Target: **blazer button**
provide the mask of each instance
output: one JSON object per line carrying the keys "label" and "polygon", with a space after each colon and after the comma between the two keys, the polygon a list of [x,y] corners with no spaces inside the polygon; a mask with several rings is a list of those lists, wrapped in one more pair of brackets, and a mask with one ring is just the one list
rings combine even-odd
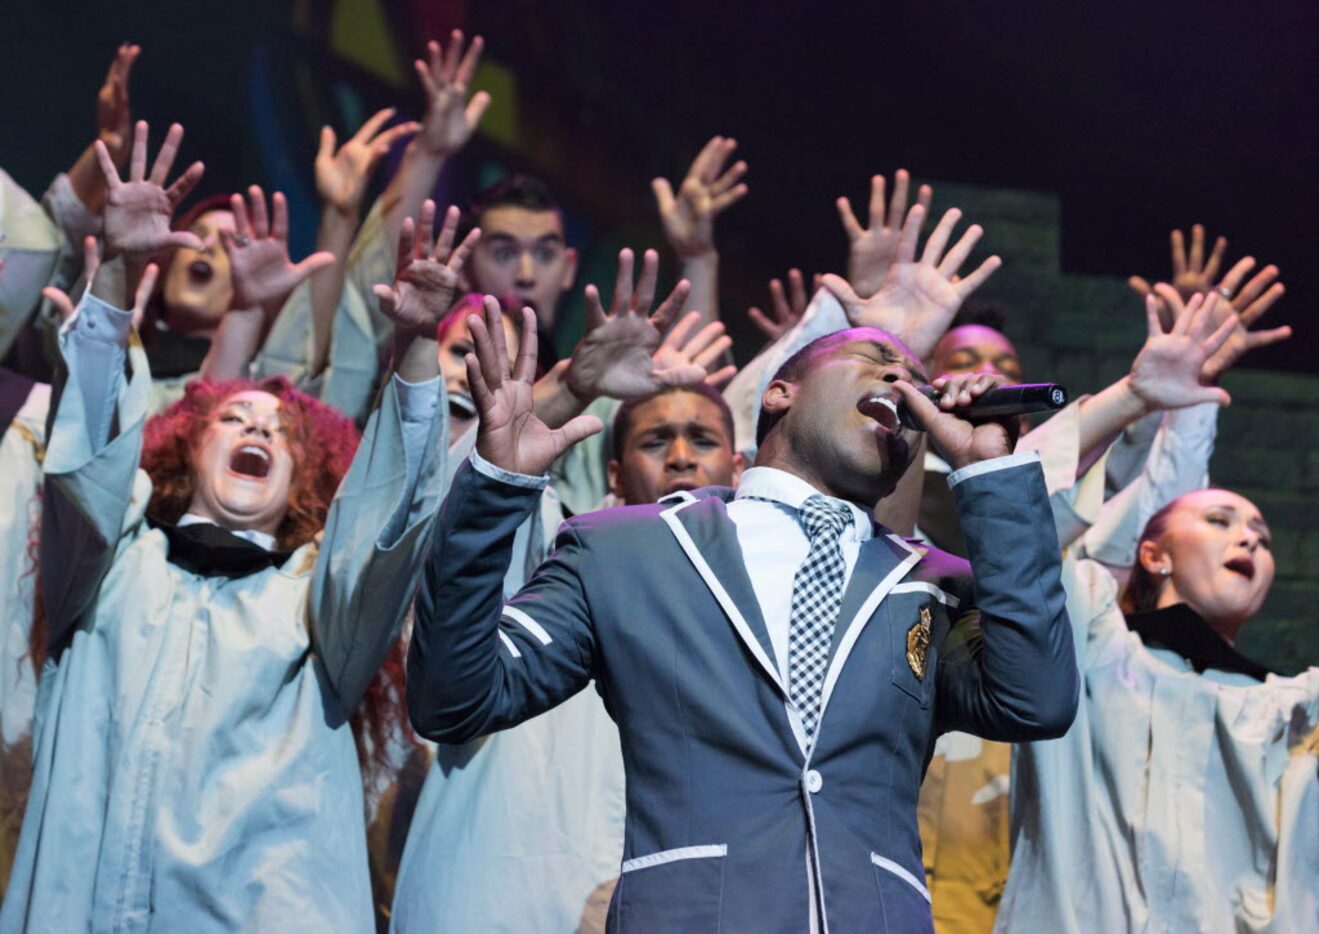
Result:
{"label": "blazer button", "polygon": [[823,780],[821,775],[817,770],[811,769],[806,773],[805,782],[807,790],[813,794],[820,792],[823,785]]}

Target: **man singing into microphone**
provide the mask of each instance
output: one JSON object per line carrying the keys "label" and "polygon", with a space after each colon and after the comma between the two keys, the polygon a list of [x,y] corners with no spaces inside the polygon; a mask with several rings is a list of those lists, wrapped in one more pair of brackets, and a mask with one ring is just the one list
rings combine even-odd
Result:
{"label": "man singing into microphone", "polygon": [[[876,329],[852,329],[812,343],[781,366],[762,396],[759,456],[733,495],[700,489],[673,502],[582,515],[563,526],[556,552],[510,602],[500,592],[514,531],[534,502],[550,463],[566,447],[600,427],[584,416],[553,432],[537,420],[530,404],[536,341],[525,340],[510,372],[497,304],[487,303],[485,320],[470,320],[479,353],[468,362],[481,419],[476,451],[445,500],[421,593],[409,662],[409,705],[417,731],[440,742],[462,742],[512,725],[566,700],[594,679],[620,731],[627,781],[627,829],[622,875],[611,905],[612,930],[929,931],[932,920],[921,868],[915,802],[926,758],[937,734],[954,728],[1004,740],[1044,739],[1064,734],[1075,713],[1078,685],[1046,492],[1036,455],[1011,455],[1006,430],[996,423],[970,425],[916,393],[922,367],[897,339]],[[908,467],[917,435],[896,422],[898,399],[911,406],[948,462],[972,562],[911,545],[871,522],[870,512]],[[966,377],[948,383],[946,408],[995,384],[989,377]]]}

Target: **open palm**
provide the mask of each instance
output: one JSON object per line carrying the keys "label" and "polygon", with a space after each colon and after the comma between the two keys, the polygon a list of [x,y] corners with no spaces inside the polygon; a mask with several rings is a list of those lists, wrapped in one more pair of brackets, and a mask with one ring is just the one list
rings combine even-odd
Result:
{"label": "open palm", "polygon": [[403,329],[433,332],[451,307],[458,294],[460,273],[465,262],[480,235],[479,229],[473,229],[457,247],[452,247],[461,212],[452,205],[448,210],[438,238],[432,239],[436,212],[435,202],[427,200],[423,205],[419,226],[406,217],[401,228],[395,280],[392,285],[375,285],[374,290],[379,299],[382,312]]}
{"label": "open palm", "polygon": [[552,430],[535,414],[533,392],[537,358],[536,315],[530,308],[523,308],[521,339],[516,364],[510,367],[498,300],[487,295],[483,303],[484,317],[470,315],[468,323],[476,350],[466,358],[469,383],[479,416],[477,452],[483,459],[500,468],[518,474],[541,476],[572,445],[602,429],[602,423],[595,416],[577,416],[560,428]]}
{"label": "open palm", "polygon": [[[645,397],[669,386],[695,385],[707,379],[717,359],[731,344],[720,322],[711,323],[689,338],[692,329],[700,320],[700,312],[689,312],[665,339],[663,335],[690,294],[690,284],[683,279],[652,314],[658,270],[658,255],[652,250],[646,251],[634,292],[632,279],[634,259],[631,249],[620,251],[618,273],[609,311],[604,310],[597,287],[587,286],[587,330],[573,353],[566,379],[572,393],[583,399],[605,396],[618,399]],[[722,371],[714,375],[724,378]]]}
{"label": "open palm", "polygon": [[441,156],[448,156],[460,149],[469,140],[490,102],[490,96],[485,92],[478,92],[468,101],[467,92],[483,51],[483,40],[478,35],[464,53],[464,36],[460,30],[453,30],[447,52],[435,41],[428,42],[428,61],[417,60],[414,65],[427,99],[427,107],[417,139],[426,150]]}
{"label": "open palm", "polygon": [[1212,293],[1208,296],[1197,295],[1177,313],[1170,330],[1165,332],[1160,321],[1158,299],[1153,295],[1146,296],[1148,337],[1132,366],[1130,377],[1132,389],[1150,410],[1177,409],[1204,402],[1230,404],[1230,396],[1222,389],[1205,383],[1201,375],[1205,361],[1221,348],[1230,335],[1234,320],[1217,321],[1213,313],[1221,297]]}
{"label": "open palm", "polygon": [[261,307],[273,312],[302,280],[317,270],[333,264],[335,260],[333,253],[320,250],[294,265],[288,253],[289,218],[286,199],[280,191],[273,194],[271,214],[267,214],[266,199],[261,187],[254,185],[248,188],[248,204],[237,194],[231,196],[230,205],[234,215],[234,232],[221,231],[221,241],[229,256],[235,308],[246,309]]}
{"label": "open palm", "polygon": [[183,137],[184,130],[178,123],[171,125],[149,174],[146,169],[148,125],[144,120],[135,125],[128,179],[122,180],[105,143],[98,139],[94,144],[96,156],[106,180],[107,192],[104,219],[107,256],[124,255],[128,260],[144,262],[155,255],[183,246],[201,249],[202,243],[196,235],[189,232],[171,230],[171,220],[174,210],[201,178],[203,171],[201,162],[194,163],[167,189],[165,184]]}
{"label": "open palm", "polygon": [[[904,168],[895,173],[892,201],[885,210],[885,178],[881,175],[872,176],[868,228],[863,228],[846,197],[837,198],[836,207],[849,242],[848,279],[859,296],[869,298],[882,287],[891,268],[899,259],[899,251],[907,209],[910,175]],[[918,191],[917,202],[928,215],[932,194],[931,186],[921,185]]]}
{"label": "open palm", "polygon": [[986,259],[968,276],[960,279],[958,271],[984,232],[978,225],[972,225],[952,247],[945,250],[961,214],[958,209],[949,209],[931,233],[919,261],[915,259],[916,244],[926,209],[918,203],[909,210],[904,225],[897,261],[891,266],[879,291],[868,298],[862,298],[848,282],[835,275],[824,276],[823,283],[839,300],[853,325],[879,328],[899,336],[922,360],[929,355],[963,303],[1002,263],[996,255]]}

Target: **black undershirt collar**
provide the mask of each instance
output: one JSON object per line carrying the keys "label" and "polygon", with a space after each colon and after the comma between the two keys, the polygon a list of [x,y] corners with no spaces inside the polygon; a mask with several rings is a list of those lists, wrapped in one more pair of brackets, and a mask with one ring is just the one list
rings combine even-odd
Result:
{"label": "black undershirt collar", "polygon": [[283,565],[291,553],[269,551],[216,525],[205,523],[190,524],[182,527],[163,523],[152,523],[164,533],[168,542],[168,561],[186,571],[205,577],[241,578],[266,569]]}
{"label": "black undershirt collar", "polygon": [[1206,621],[1184,602],[1163,609],[1127,616],[1128,629],[1140,636],[1146,647],[1166,649],[1175,653],[1187,661],[1198,674],[1210,668],[1226,672],[1242,674],[1263,682],[1270,672],[1267,668],[1246,658],[1211,628]]}

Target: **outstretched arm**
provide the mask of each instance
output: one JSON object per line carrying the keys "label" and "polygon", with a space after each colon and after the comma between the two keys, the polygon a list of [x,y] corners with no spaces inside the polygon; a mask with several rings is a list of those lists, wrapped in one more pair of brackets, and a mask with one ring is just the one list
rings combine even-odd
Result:
{"label": "outstretched arm", "polygon": [[295,287],[310,275],[335,263],[333,254],[318,251],[295,265],[288,255],[288,211],[285,196],[279,192],[273,193],[271,214],[267,213],[266,199],[261,187],[253,185],[248,188],[249,203],[245,203],[241,195],[231,195],[231,206],[235,220],[235,232],[222,231],[220,236],[230,261],[233,296],[230,308],[222,319],[201,367],[201,376],[214,380],[228,380],[248,377],[250,365],[281,306]]}
{"label": "outstretched arm", "polygon": [[[97,138],[106,148],[116,166],[122,167],[129,154],[132,138],[132,128],[129,83],[132,68],[141,50],[137,44],[123,43],[119,47],[97,96]],[[107,191],[104,175],[98,165],[94,146],[88,146],[67,174],[74,194],[90,212],[99,213],[103,210]]]}
{"label": "outstretched arm", "polygon": [[[1231,306],[1216,293],[1196,294],[1186,306],[1172,287],[1161,283],[1146,299],[1147,339],[1128,374],[1096,394],[1077,403],[1072,418],[1075,425],[1060,434],[1054,418],[1026,436],[1019,449],[1039,450],[1047,462],[1072,465],[1068,472],[1074,475],[1084,468],[1126,428],[1150,412],[1178,409],[1206,402],[1224,405],[1231,403],[1227,393],[1216,384],[1223,371],[1233,365],[1248,348],[1290,335],[1289,327],[1272,332],[1250,332]],[[1057,476],[1050,479],[1051,490],[1068,487],[1073,476]],[[1074,457],[1050,456],[1060,444],[1072,449]],[[1170,311],[1173,319],[1167,332],[1160,320],[1162,311]]]}
{"label": "outstretched arm", "polygon": [[[97,272],[80,308],[61,328],[60,347],[66,370],[57,374],[53,423],[45,461],[41,578],[52,648],[57,648],[93,601],[131,516],[140,516],[151,491],[134,489],[141,438],[150,395],[150,376],[140,344],[129,338],[156,281],[157,266],[149,260],[197,237],[169,230],[171,211],[201,175],[201,164],[195,164],[168,188],[166,182],[183,135],[182,127],[173,124],[149,173],[147,167],[147,125],[140,121],[135,128],[127,181],[121,179],[103,142],[94,145],[107,184],[106,247],[110,260],[97,265],[94,253],[88,255]],[[56,305],[68,306],[67,298],[53,290],[47,294]],[[131,363],[131,378],[125,378],[125,351]],[[130,515],[129,505],[136,494],[137,509]],[[132,286],[133,303],[124,299]]]}
{"label": "outstretched arm", "polygon": [[453,246],[458,211],[450,208],[437,237],[434,230],[435,204],[427,200],[418,223],[405,219],[398,247],[399,262],[393,284],[378,286],[381,306],[395,324],[395,374],[386,385],[350,469],[330,509],[312,591],[311,624],[316,651],[345,709],[355,708],[399,632],[417,583],[447,474],[448,423],[434,337],[436,325],[452,305],[462,265],[478,233]]}
{"label": "outstretched arm", "polygon": [[515,530],[536,505],[550,464],[572,444],[600,430],[600,420],[582,415],[553,430],[535,415],[532,386],[536,365],[535,312],[523,310],[523,336],[516,365],[510,367],[497,300],[486,298],[484,319],[473,315],[468,321],[477,350],[466,361],[480,420],[474,460],[460,470],[444,503],[416,605],[416,619],[408,660],[408,704],[414,726],[422,735],[440,742],[461,742],[516,724],[567,699],[590,681],[594,664],[594,644],[586,598],[574,568],[581,554],[570,530],[560,534],[561,546],[507,608],[502,601],[502,582],[509,563]]}
{"label": "outstretched arm", "polygon": [[651,182],[666,239],[681,263],[681,277],[691,284],[691,291],[682,311],[700,310],[705,321],[719,321],[718,290],[718,254],[714,237],[714,222],[720,214],[745,196],[749,188],[741,181],[747,171],[747,164],[740,160],[725,168],[737,145],[735,140],[715,135],[703,148],[693,161],[676,194],[669,180],[658,177]]}
{"label": "outstretched arm", "polygon": [[307,376],[312,379],[325,368],[329,353],[333,320],[344,286],[348,252],[358,227],[361,202],[372,174],[379,161],[397,141],[415,132],[420,124],[407,122],[384,128],[396,111],[387,107],[370,117],[355,134],[336,150],[336,136],[331,126],[323,127],[314,167],[317,189],[323,205],[316,249],[333,255],[335,262],[313,273],[310,280],[311,324],[311,348]]}
{"label": "outstretched arm", "polygon": [[[158,276],[156,264],[148,264],[138,284],[133,307],[124,311],[97,297],[96,280],[103,276],[123,282],[121,263],[102,264],[91,289],[60,330],[61,367],[57,369],[51,427],[44,464],[40,574],[49,648],[56,651],[93,602],[131,520],[140,517],[150,493],[149,484],[136,472],[150,395],[150,374],[140,345],[133,337],[133,324],[139,320]],[[68,307],[67,295],[50,288],[48,296],[58,307]],[[127,354],[131,376],[124,375]]]}
{"label": "outstretched arm", "polygon": [[484,40],[477,35],[466,49],[463,31],[453,30],[447,51],[434,39],[427,44],[428,61],[415,60],[414,66],[426,97],[426,106],[419,130],[409,145],[400,168],[381,197],[385,215],[384,236],[392,242],[396,238],[404,218],[417,216],[424,200],[431,195],[446,160],[469,142],[490,102],[489,94],[481,90],[468,99],[468,92],[484,47]]}

